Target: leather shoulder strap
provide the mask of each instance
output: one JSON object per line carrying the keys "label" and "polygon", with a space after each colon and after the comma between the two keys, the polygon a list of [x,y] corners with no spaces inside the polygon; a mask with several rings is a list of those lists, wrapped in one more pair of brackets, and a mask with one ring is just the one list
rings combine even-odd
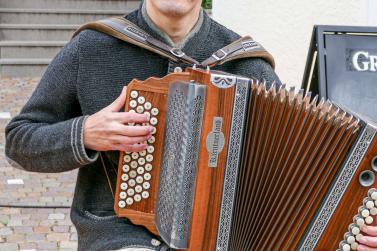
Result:
{"label": "leather shoulder strap", "polygon": [[237,40],[212,54],[212,56],[201,63],[203,66],[207,66],[211,67],[216,65],[220,65],[226,62],[242,58],[261,58],[265,60],[275,69],[275,63],[274,59],[271,54],[266,51],[264,47],[255,41],[249,36],[245,36]]}
{"label": "leather shoulder strap", "polygon": [[200,63],[194,59],[188,56],[183,52],[179,49],[167,45],[154,38],[141,29],[137,26],[128,20],[122,17],[114,17],[84,24],[76,30],[72,37],[73,38],[83,30],[88,29],[93,29],[117,38],[148,50],[158,54],[164,57],[166,57],[175,62],[182,62],[194,65],[194,64],[199,65]]}

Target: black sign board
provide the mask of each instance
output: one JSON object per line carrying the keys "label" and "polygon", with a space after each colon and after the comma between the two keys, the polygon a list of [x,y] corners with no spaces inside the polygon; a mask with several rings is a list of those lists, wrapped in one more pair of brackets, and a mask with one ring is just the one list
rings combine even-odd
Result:
{"label": "black sign board", "polygon": [[370,121],[377,122],[377,27],[324,26],[315,26],[313,32],[303,79],[302,86],[305,90],[313,92],[321,97],[325,97]]}

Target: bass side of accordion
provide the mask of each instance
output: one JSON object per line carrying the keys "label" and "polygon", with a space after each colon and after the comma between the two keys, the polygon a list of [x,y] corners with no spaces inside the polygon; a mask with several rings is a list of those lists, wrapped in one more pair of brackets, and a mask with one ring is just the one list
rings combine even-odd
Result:
{"label": "bass side of accordion", "polygon": [[133,80],[128,86],[125,110],[150,114],[150,124],[156,127],[147,150],[139,153],[120,153],[114,208],[118,216],[130,219],[134,224],[143,225],[173,248],[195,250],[355,250],[360,227],[373,221],[372,216],[377,215],[377,194],[375,176],[377,169],[377,146],[376,127],[347,112],[329,101],[321,100],[283,86],[266,88],[265,84],[252,79],[227,74],[188,68],[185,72],[170,74],[163,78],[151,78],[144,81]]}

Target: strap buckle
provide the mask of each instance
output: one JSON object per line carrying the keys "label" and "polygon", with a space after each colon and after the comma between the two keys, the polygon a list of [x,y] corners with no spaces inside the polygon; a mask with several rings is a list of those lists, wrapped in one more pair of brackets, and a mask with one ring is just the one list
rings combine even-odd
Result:
{"label": "strap buckle", "polygon": [[178,48],[172,48],[170,51],[172,54],[179,58],[182,58],[185,54],[183,51]]}
{"label": "strap buckle", "polygon": [[228,54],[222,49],[221,49],[217,51],[211,56],[214,58],[218,61],[224,59]]}

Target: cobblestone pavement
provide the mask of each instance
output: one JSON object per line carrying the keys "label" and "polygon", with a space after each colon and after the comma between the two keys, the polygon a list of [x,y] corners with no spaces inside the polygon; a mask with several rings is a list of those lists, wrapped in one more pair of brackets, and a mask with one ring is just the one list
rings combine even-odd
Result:
{"label": "cobblestone pavement", "polygon": [[[9,115],[12,117],[19,113],[20,109],[30,96],[39,79],[19,78],[0,78],[0,251],[29,250],[77,250],[77,234],[69,218],[69,208],[42,208],[45,206],[54,207],[69,207],[71,204],[77,171],[54,174],[46,174],[32,173],[19,170],[12,167],[6,162],[4,154],[4,144],[5,140],[4,131],[6,125],[9,121]],[[20,208],[25,206],[31,208]]]}

